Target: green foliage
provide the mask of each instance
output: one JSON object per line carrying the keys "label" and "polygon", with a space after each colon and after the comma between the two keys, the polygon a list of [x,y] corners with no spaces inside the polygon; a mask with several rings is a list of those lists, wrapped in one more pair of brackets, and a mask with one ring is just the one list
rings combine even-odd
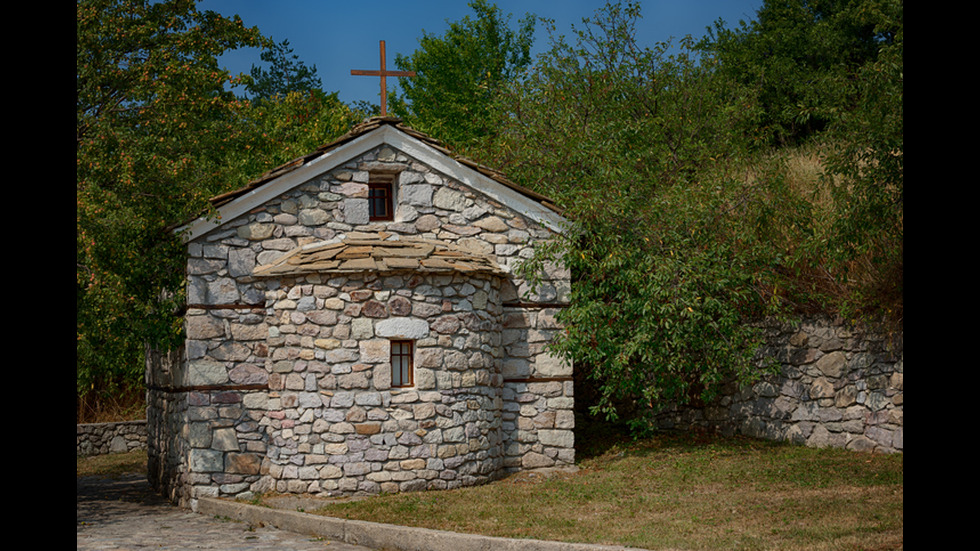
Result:
{"label": "green foliage", "polygon": [[591,409],[613,419],[623,415],[635,426],[645,425],[648,415],[669,404],[709,398],[728,377],[747,382],[760,373],[750,361],[759,335],[745,321],[761,314],[770,305],[759,289],[770,286],[776,258],[763,233],[764,212],[777,190],[778,179],[749,186],[742,180],[711,173],[716,167],[736,160],[747,147],[735,130],[744,124],[745,99],[733,95],[712,67],[712,59],[699,59],[690,39],[683,40],[677,53],[669,55],[670,43],[646,49],[636,43],[634,28],[640,12],[636,5],[608,5],[569,42],[552,34],[551,49],[501,103],[500,134],[484,144],[508,174],[553,197],[574,224],[565,237],[540,250],[523,268],[532,278],[543,261],[560,260],[573,274],[571,305],[558,316],[568,329],[553,348],[587,372],[598,387],[598,400]]}
{"label": "green foliage", "polygon": [[755,129],[769,142],[779,144],[796,143],[828,128],[849,110],[859,95],[853,85],[854,72],[877,58],[879,47],[895,39],[890,29],[883,29],[874,22],[872,13],[899,3],[894,0],[767,0],[758,11],[756,20],[741,22],[737,29],[728,29],[720,20],[700,44],[701,48],[717,57],[719,70],[735,84],[754,95],[759,106]]}
{"label": "green foliage", "polygon": [[[523,266],[532,281],[544,262],[563,261],[573,273],[571,304],[559,317],[568,330],[554,348],[587,373],[597,391],[593,412],[643,429],[652,413],[669,404],[710,399],[725,380],[747,383],[765,372],[752,361],[759,335],[749,322],[786,308],[817,307],[833,313],[901,312],[903,248],[903,17],[899,0],[766,0],[757,20],[730,31],[719,23],[707,39],[643,47],[634,38],[639,5],[610,3],[567,40],[550,25],[550,48],[531,66],[532,18],[512,31],[495,6],[481,0],[471,3],[476,16],[453,24],[442,38],[425,34],[413,56],[397,58],[398,67],[420,76],[400,81],[405,95],[392,97],[392,110],[417,128],[470,151],[518,181],[554,198],[573,225]],[[77,377],[79,394],[140,384],[144,344],[163,346],[179,342],[180,326],[173,313],[182,303],[183,248],[165,229],[207,209],[207,200],[332,139],[377,108],[363,104],[352,108],[319,89],[319,83],[283,42],[276,45],[239,21],[197,11],[192,0],[83,0],[77,3]],[[803,142],[817,143],[826,154],[824,188],[800,189],[768,146]],[[219,68],[215,58],[227,49],[264,46],[269,70],[235,78]],[[243,100],[226,91],[229,85],[251,85],[259,101]],[[824,205],[814,195],[827,190]]]}
{"label": "green foliage", "polygon": [[302,155],[313,152],[318,147],[349,130],[353,124],[364,119],[365,115],[362,111],[354,109],[340,101],[336,92],[327,93],[318,90],[294,91],[254,102],[235,122],[234,127],[240,136],[232,150],[226,150],[227,172],[247,179],[256,177],[269,169]]}
{"label": "green foliage", "polygon": [[901,2],[882,2],[863,4],[862,19],[873,25],[876,35],[888,36],[889,40],[881,42],[877,57],[855,73],[854,83],[857,99],[854,106],[832,130],[836,147],[828,157],[828,173],[831,178],[836,210],[831,230],[826,238],[824,252],[844,280],[854,286],[854,291],[841,308],[847,314],[886,309],[892,318],[901,316],[903,297],[904,174],[903,119],[903,14]]}
{"label": "green foliage", "polygon": [[206,211],[210,197],[237,187],[274,166],[313,149],[345,131],[361,115],[319,90],[283,94],[255,105],[235,97],[227,88],[244,83],[247,77],[234,77],[218,67],[217,56],[230,49],[268,44],[255,28],[246,28],[239,19],[227,19],[211,12],[198,12],[194,0],[84,0],[77,3],[76,325],[77,385],[79,395],[116,392],[117,388],[138,388],[142,382],[144,345],[151,344],[165,349],[180,342],[181,331],[178,313],[183,303],[184,248],[167,228]]}
{"label": "green foliage", "polygon": [[[844,0],[828,1],[772,0],[764,3],[755,22],[742,24],[738,31],[728,31],[718,24],[716,37],[699,45],[718,56],[718,72],[757,99],[761,116],[747,128],[763,142],[796,143],[805,140],[820,143],[825,152],[823,182],[817,192],[829,191],[829,206],[814,214],[814,233],[796,243],[791,270],[822,274],[824,290],[818,293],[826,311],[852,319],[883,316],[901,321],[903,286],[903,10],[900,0]],[[786,281],[787,287],[800,282]]]}
{"label": "green foliage", "polygon": [[522,19],[517,30],[508,28],[510,16],[502,17],[498,8],[484,0],[475,0],[469,4],[476,18],[464,17],[462,21],[454,22],[442,37],[423,32],[419,49],[409,56],[396,55],[396,64],[400,70],[415,71],[416,77],[399,79],[403,94],[391,94],[391,111],[415,127],[451,144],[464,144],[494,131],[490,118],[490,110],[496,95],[530,63],[530,49],[533,41],[534,19],[528,15]]}
{"label": "green foliage", "polygon": [[[761,337],[752,321],[793,311],[841,313],[893,309],[882,300],[888,292],[901,304],[902,238],[902,35],[901,4],[886,0],[855,2],[772,1],[764,3],[759,20],[732,32],[719,25],[709,39],[643,47],[634,39],[639,5],[611,3],[573,32],[572,42],[551,30],[550,50],[497,100],[497,132],[485,135],[479,145],[486,160],[520,182],[552,197],[573,223],[566,235],[540,250],[523,268],[532,279],[545,262],[562,261],[573,273],[571,304],[558,316],[568,329],[553,348],[587,373],[595,395],[592,412],[642,429],[660,408],[711,399],[725,382],[750,383],[768,370],[753,359]],[[826,142],[825,182],[794,182],[780,152],[772,156],[768,147],[808,139]]]}
{"label": "green foliage", "polygon": [[77,2],[77,247],[76,251],[77,381],[79,392],[111,390],[116,384],[139,385],[143,366],[140,360],[145,341],[171,343],[179,329],[172,314],[178,305],[182,268],[177,244],[164,231],[165,226],[204,204],[204,198],[218,188],[215,163],[200,152],[216,149],[226,138],[222,125],[236,114],[243,106],[223,90],[232,77],[218,68],[216,56],[227,49],[258,44],[258,32],[244,27],[240,20],[229,20],[210,12],[198,13],[192,0],[157,2],[134,0],[86,0]]}
{"label": "green foliage", "polygon": [[[601,200],[633,202],[653,191],[687,181],[699,166],[739,154],[744,148],[744,140],[737,132],[740,117],[752,109],[710,70],[711,59],[700,64],[689,37],[680,44],[680,52],[669,56],[672,44],[662,43],[646,49],[635,42],[635,24],[640,14],[637,5],[609,5],[599,19],[586,21],[586,28],[576,31],[576,43],[570,44],[550,27],[551,47],[521,81],[498,101],[498,131],[483,143],[499,164],[514,168],[522,178],[574,210],[580,199],[587,202],[598,190],[577,183],[582,177],[619,184],[601,192]],[[552,170],[558,161],[563,164],[560,174]]]}
{"label": "green foliage", "polygon": [[269,44],[261,54],[261,60],[269,65],[265,68],[253,64],[251,70],[251,82],[245,85],[253,100],[269,99],[279,95],[285,95],[292,92],[307,92],[320,90],[322,86],[321,81],[316,72],[316,66],[308,67],[293,52],[287,39],[281,42]]}

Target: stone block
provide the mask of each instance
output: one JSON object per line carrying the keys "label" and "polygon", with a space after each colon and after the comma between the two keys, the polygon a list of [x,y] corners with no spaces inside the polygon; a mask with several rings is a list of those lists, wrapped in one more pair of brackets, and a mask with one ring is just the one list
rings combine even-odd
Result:
{"label": "stone block", "polygon": [[186,317],[186,333],[188,339],[204,340],[209,339],[221,338],[225,336],[224,322],[208,315],[190,315]]}
{"label": "stone block", "polygon": [[442,366],[444,351],[439,348],[420,348],[416,351],[416,363],[417,367],[432,368],[438,368]]}
{"label": "stone block", "polygon": [[298,217],[299,223],[304,226],[322,226],[330,221],[330,215],[325,211],[318,208],[314,209],[305,209],[299,212]]}
{"label": "stone block", "polygon": [[424,338],[429,335],[429,324],[424,320],[415,318],[403,317],[393,317],[376,323],[375,328],[375,334],[380,337],[399,339],[407,339],[416,340]]}
{"label": "stone block", "polygon": [[538,439],[543,445],[564,448],[574,448],[574,433],[570,430],[538,430]]}
{"label": "stone block", "polygon": [[220,451],[207,449],[191,449],[188,455],[188,467],[190,472],[198,473],[219,472],[224,471],[224,453]]}
{"label": "stone block", "polygon": [[378,423],[359,423],[354,425],[355,433],[363,435],[370,435],[377,434],[381,432],[381,425]]}
{"label": "stone block", "polygon": [[462,193],[447,187],[440,187],[434,194],[432,200],[433,205],[438,208],[450,211],[462,212],[467,206],[465,197]]}
{"label": "stone block", "polygon": [[431,403],[421,403],[413,405],[413,417],[417,420],[432,418],[436,415],[435,405]]}
{"label": "stone block", "polygon": [[810,387],[809,394],[810,398],[813,399],[829,398],[834,397],[834,388],[832,383],[825,378],[817,378]]}
{"label": "stone block", "polygon": [[360,353],[359,361],[363,363],[371,363],[371,364],[388,361],[390,353],[390,344],[388,340],[378,339],[360,341],[359,345]]}
{"label": "stone block", "polygon": [[381,394],[377,392],[362,392],[355,394],[354,400],[357,405],[374,406],[381,406],[383,402]]}
{"label": "stone block", "polygon": [[302,392],[298,394],[298,406],[305,408],[318,408],[323,406],[323,401],[320,394],[313,392]]}
{"label": "stone block", "polygon": [[367,474],[371,471],[371,465],[367,462],[350,462],[344,464],[342,468],[345,476],[359,476]]}
{"label": "stone block", "polygon": [[262,460],[260,455],[252,453],[228,453],[225,458],[226,468],[226,472],[247,475],[252,475],[259,474],[261,469]]}
{"label": "stone block", "polygon": [[399,186],[400,201],[416,207],[430,207],[433,203],[433,190],[432,186],[425,184],[412,184]]}
{"label": "stone block", "polygon": [[375,390],[386,390],[391,388],[391,371],[390,364],[386,362],[375,365],[373,371],[372,380],[373,386]]}
{"label": "stone block", "polygon": [[191,386],[199,386],[218,385],[227,383],[229,380],[228,372],[224,364],[206,359],[203,359],[198,361],[190,362],[188,366],[187,375],[187,384]]}
{"label": "stone block", "polygon": [[237,230],[238,237],[252,241],[259,241],[267,239],[272,236],[275,228],[273,224],[258,223],[248,224],[249,225],[240,226]]}
{"label": "stone block", "polygon": [[368,339],[374,337],[374,321],[370,319],[360,318],[356,318],[351,321],[351,338],[358,340]]}
{"label": "stone block", "polygon": [[532,469],[550,467],[554,465],[554,460],[542,454],[534,452],[527,452],[521,459],[521,467],[528,469]]}
{"label": "stone block", "polygon": [[845,354],[839,350],[825,355],[818,359],[815,366],[819,371],[828,377],[835,378],[841,377],[847,371],[847,362]]}
{"label": "stone block", "polygon": [[344,222],[351,225],[366,224],[369,222],[369,207],[367,199],[348,199],[343,202],[344,206]]}
{"label": "stone block", "polygon": [[530,364],[526,359],[516,358],[508,358],[503,361],[502,371],[504,378],[524,378],[530,376]]}
{"label": "stone block", "polygon": [[269,374],[263,367],[251,364],[240,364],[228,372],[229,380],[236,384],[263,384],[267,383]]}
{"label": "stone block", "polygon": [[216,428],[213,432],[211,447],[212,449],[224,451],[237,451],[240,449],[235,430],[232,428]]}
{"label": "stone block", "polygon": [[473,222],[473,226],[492,232],[505,232],[511,229],[503,220],[496,216],[490,216]]}
{"label": "stone block", "polygon": [[370,387],[369,382],[366,374],[362,372],[355,373],[351,373],[337,376],[337,384],[340,388],[347,389],[365,389]]}

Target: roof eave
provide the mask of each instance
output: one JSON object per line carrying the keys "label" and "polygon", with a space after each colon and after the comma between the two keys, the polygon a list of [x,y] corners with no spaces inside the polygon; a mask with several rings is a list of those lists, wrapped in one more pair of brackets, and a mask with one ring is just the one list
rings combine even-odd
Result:
{"label": "roof eave", "polygon": [[556,232],[564,232],[567,221],[546,198],[504,179],[494,171],[469,160],[460,161],[454,158],[443,148],[387,121],[382,121],[375,127],[357,136],[347,135],[320,148],[317,153],[296,159],[269,172],[255,181],[247,188],[212,199],[216,213],[213,217],[202,216],[175,229],[185,243],[203,236],[221,227],[226,221],[231,220],[270,200],[383,144],[387,144],[507,206]]}

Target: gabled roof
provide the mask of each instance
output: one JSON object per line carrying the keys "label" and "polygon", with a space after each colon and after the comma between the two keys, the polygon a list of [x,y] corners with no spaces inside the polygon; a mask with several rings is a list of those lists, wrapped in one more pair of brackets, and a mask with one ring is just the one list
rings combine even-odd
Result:
{"label": "gabled roof", "polygon": [[308,154],[295,159],[267,172],[240,189],[214,197],[210,201],[219,214],[215,219],[199,218],[176,229],[183,234],[185,242],[205,234],[219,227],[224,223],[317,176],[340,166],[346,162],[382,144],[387,144],[441,172],[487,195],[501,203],[555,231],[562,231],[564,219],[549,198],[512,182],[499,172],[452,153],[437,140],[404,125],[400,119],[389,117],[374,117],[356,126],[348,133]]}
{"label": "gabled roof", "polygon": [[270,264],[257,267],[252,274],[259,277],[293,276],[314,273],[341,274],[409,270],[420,273],[442,273],[457,272],[467,274],[501,275],[505,273],[494,260],[486,256],[467,251],[440,241],[393,235],[383,232],[375,234],[350,234],[346,239],[311,244],[294,249]]}

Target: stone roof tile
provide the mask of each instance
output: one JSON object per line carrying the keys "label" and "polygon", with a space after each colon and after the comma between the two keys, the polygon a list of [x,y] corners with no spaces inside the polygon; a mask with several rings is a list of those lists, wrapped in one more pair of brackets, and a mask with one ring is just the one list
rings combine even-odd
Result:
{"label": "stone roof tile", "polygon": [[428,273],[435,272],[457,272],[471,274],[488,274],[501,275],[505,273],[493,258],[457,248],[452,244],[435,240],[406,237],[392,239],[389,234],[381,233],[372,238],[365,237],[363,233],[356,238],[348,237],[340,241],[323,242],[299,247],[288,252],[273,263],[257,267],[252,274],[258,277],[271,277],[300,275],[312,273],[355,273],[409,270]]}

